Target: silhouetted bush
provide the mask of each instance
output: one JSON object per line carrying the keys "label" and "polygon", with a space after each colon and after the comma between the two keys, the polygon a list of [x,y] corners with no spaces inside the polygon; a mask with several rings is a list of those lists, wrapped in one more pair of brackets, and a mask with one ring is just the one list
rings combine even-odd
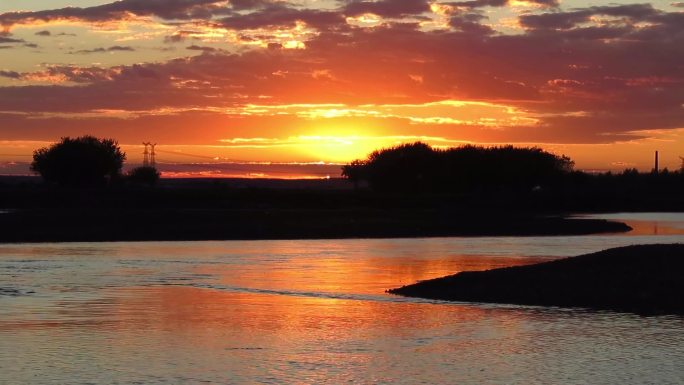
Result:
{"label": "silhouetted bush", "polygon": [[410,144],[404,144],[392,148],[375,151],[369,155],[365,163],[365,170],[360,171],[368,180],[372,188],[380,190],[430,190],[435,188],[439,180],[439,173],[444,170],[441,166],[442,160],[439,152],[434,150],[427,144],[417,142]]}
{"label": "silhouetted bush", "polygon": [[63,137],[61,141],[50,146],[36,150],[33,155],[33,161],[31,165],[31,170],[40,174],[47,182],[54,182],[64,185],[91,185],[104,184],[107,178],[113,179],[119,177],[126,156],[120,149],[117,142],[112,139],[99,139],[92,136],[84,136],[75,138]]}
{"label": "silhouetted bush", "polygon": [[470,145],[443,150],[434,149],[423,142],[410,143],[372,152],[365,161],[358,160],[342,167],[342,175],[356,182],[360,179],[366,179],[373,189],[387,191],[458,191],[479,188],[511,187],[528,188],[553,182],[573,171],[574,162],[567,157],[554,155],[539,148],[519,148],[511,146],[491,147],[479,147]]}
{"label": "silhouetted bush", "polygon": [[359,160],[354,160],[349,164],[342,166],[342,176],[348,179],[354,183],[357,188],[360,181],[366,179],[365,170],[366,172],[366,162]]}
{"label": "silhouetted bush", "polygon": [[448,149],[442,153],[445,160],[445,174],[443,178],[449,189],[466,189],[472,187],[491,187],[506,186],[526,188],[555,182],[572,172],[575,163],[566,156],[558,156],[535,147],[520,147],[506,146],[485,148],[469,145],[463,147]]}
{"label": "silhouetted bush", "polygon": [[156,184],[160,177],[160,172],[154,167],[147,166],[143,166],[132,169],[127,175],[127,180],[135,184],[144,184],[152,186],[152,185]]}

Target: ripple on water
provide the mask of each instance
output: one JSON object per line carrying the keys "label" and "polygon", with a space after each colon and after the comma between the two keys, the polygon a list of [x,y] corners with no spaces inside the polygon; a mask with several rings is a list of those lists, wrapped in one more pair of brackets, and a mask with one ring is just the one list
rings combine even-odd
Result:
{"label": "ripple on water", "polygon": [[295,383],[311,384],[372,383],[415,384],[628,384],[637,383],[684,384],[684,317],[643,317],[619,313],[533,307],[451,303],[402,298],[384,294],[385,289],[460,271],[534,262],[633,243],[682,241],[683,237],[668,233],[664,236],[504,237],[382,240],[324,240],[310,241],[93,243],[37,245],[0,245],[0,381],[3,385],[36,384],[202,384],[272,384]]}
{"label": "ripple on water", "polygon": [[13,297],[22,295],[22,293],[19,289],[3,287],[0,287],[0,296],[13,296]]}

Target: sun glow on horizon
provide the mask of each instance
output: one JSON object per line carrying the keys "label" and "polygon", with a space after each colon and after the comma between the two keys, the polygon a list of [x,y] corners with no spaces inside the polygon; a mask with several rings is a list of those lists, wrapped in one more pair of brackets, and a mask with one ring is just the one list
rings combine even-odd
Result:
{"label": "sun glow on horizon", "polygon": [[[380,131],[371,130],[365,135],[361,129],[328,128],[312,130],[307,134],[282,138],[274,137],[239,137],[220,140],[218,144],[208,145],[158,144],[157,148],[159,164],[166,169],[164,177],[219,177],[322,179],[339,176],[339,167],[355,159],[364,159],[375,150],[418,141],[426,143],[436,148],[456,147],[467,144],[490,146],[504,145],[508,143],[495,143],[464,141],[434,136],[398,135],[385,135]],[[576,169],[588,171],[619,171],[629,168],[637,168],[646,172],[652,165],[653,150],[658,149],[661,155],[661,167],[676,171],[681,164],[679,148],[684,139],[684,129],[662,131],[658,136],[603,145],[588,144],[519,143],[513,145],[527,147],[536,146],[556,154],[569,156],[576,161]],[[28,166],[33,150],[50,145],[48,141],[17,141],[5,140],[0,142],[0,175],[29,175]],[[127,154],[128,168],[142,162],[142,145],[121,143],[121,147]]]}

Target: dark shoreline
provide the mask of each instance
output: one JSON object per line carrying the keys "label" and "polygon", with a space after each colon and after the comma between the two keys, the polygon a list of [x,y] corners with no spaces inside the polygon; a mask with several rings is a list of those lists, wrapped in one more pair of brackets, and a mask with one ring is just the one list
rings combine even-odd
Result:
{"label": "dark shoreline", "polygon": [[630,246],[610,249],[595,253],[530,265],[504,268],[474,272],[462,272],[454,275],[424,281],[394,289],[389,289],[388,293],[411,297],[451,301],[582,308],[628,312],[644,315],[675,314],[684,316],[684,280],[680,277],[684,266],[684,244],[661,244]]}
{"label": "dark shoreline", "polygon": [[15,210],[0,215],[0,243],[128,241],[259,240],[314,239],[395,238],[466,236],[528,236],[581,235],[625,232],[632,229],[623,223],[597,219],[586,219],[505,213],[497,215],[490,213],[480,214],[464,213],[451,215],[440,210],[412,209],[373,210],[369,209],[242,209],[70,209],[49,209]]}
{"label": "dark shoreline", "polygon": [[351,182],[342,179],[320,180],[237,180],[186,179],[162,180],[154,187],[119,185],[84,188],[68,188],[41,183],[39,178],[0,178],[0,210],[9,210],[0,214],[0,243],[15,242],[141,241],[388,238],[467,236],[527,236],[580,235],[627,232],[631,229],[623,223],[583,218],[567,218],[571,213],[643,211],[682,211],[682,195],[675,191],[655,195],[611,190],[575,190],[561,186],[540,190],[495,188],[459,193],[420,193],[376,192],[363,187],[356,190]]}

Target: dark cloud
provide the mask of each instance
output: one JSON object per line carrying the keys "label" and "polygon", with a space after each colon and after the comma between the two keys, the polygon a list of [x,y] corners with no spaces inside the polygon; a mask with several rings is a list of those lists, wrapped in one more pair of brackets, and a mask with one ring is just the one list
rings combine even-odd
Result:
{"label": "dark cloud", "polygon": [[635,21],[645,21],[657,17],[663,13],[657,10],[650,4],[628,4],[630,5],[606,6],[598,6],[567,12],[546,13],[542,14],[522,15],[520,18],[520,22],[523,27],[531,29],[548,29],[565,30],[573,28],[579,24],[589,22],[592,16],[599,15],[622,17]]}
{"label": "dark cloud", "polygon": [[164,37],[164,43],[177,43],[182,42],[189,38],[196,38],[196,36],[201,34],[201,32],[184,30],[178,30],[174,34]]}
{"label": "dark cloud", "polygon": [[445,3],[443,4],[448,5],[455,7],[472,8],[484,7],[486,6],[497,7],[501,7],[507,5],[509,0],[474,0],[470,1],[466,1]]}
{"label": "dark cloud", "polygon": [[481,24],[481,21],[488,18],[481,13],[473,11],[463,12],[459,11],[451,14],[449,22],[449,25],[455,29],[465,33],[486,34],[491,34],[495,32],[491,27]]}
{"label": "dark cloud", "polygon": [[22,39],[18,39],[12,38],[5,36],[1,36],[0,34],[0,44],[15,43],[22,43],[25,41]]}
{"label": "dark cloud", "polygon": [[48,30],[43,30],[35,33],[36,36],[42,36],[47,37],[45,36],[50,36],[52,35],[50,31]]}
{"label": "dark cloud", "polygon": [[69,82],[86,84],[87,83],[94,83],[108,81],[112,80],[116,69],[108,69],[97,67],[54,66],[50,66],[39,71],[30,73],[25,73],[21,74],[21,79],[28,80],[38,80],[48,78],[61,78]]}
{"label": "dark cloud", "polygon": [[[399,18],[408,16],[419,17],[430,10],[430,2],[426,0],[381,0],[377,1],[359,0],[343,0],[339,9],[313,9],[296,6],[289,2],[274,0],[236,0],[228,2],[217,0],[123,0],[98,6],[83,8],[71,7],[59,9],[30,12],[11,12],[0,14],[0,24],[7,29],[16,24],[53,21],[58,20],[77,20],[94,23],[99,23],[116,20],[123,20],[138,16],[155,16],[168,21],[170,25],[181,25],[183,21],[201,20],[207,23],[215,22],[220,26],[232,29],[249,29],[273,27],[292,27],[298,22],[303,22],[312,27],[321,30],[346,27],[345,17],[370,13],[389,18]],[[179,34],[174,34],[166,38],[167,43],[182,41],[186,36]],[[494,2],[498,0],[475,0]]]}
{"label": "dark cloud", "polygon": [[240,10],[262,7],[273,2],[265,0],[239,0],[231,2],[234,8],[226,8],[225,1],[221,0],[121,0],[116,2],[85,8],[75,7],[38,11],[7,12],[0,15],[0,25],[9,28],[16,24],[39,22],[48,22],[58,20],[79,20],[87,22],[104,22],[114,20],[121,20],[129,18],[131,14],[139,16],[155,16],[167,20],[207,19],[213,15]]}
{"label": "dark cloud", "polygon": [[45,22],[57,20],[80,20],[90,22],[103,22],[128,18],[131,13],[140,16],[156,16],[167,19],[190,19],[196,14],[202,15],[206,10],[221,2],[215,0],[123,0],[115,2],[86,8],[70,7],[60,9],[29,12],[8,12],[0,15],[0,24],[8,28],[15,24],[28,23],[40,21]]}
{"label": "dark cloud", "polygon": [[230,2],[232,9],[237,10],[241,10],[258,9],[266,7],[274,3],[272,0],[231,0]]}
{"label": "dark cloud", "polygon": [[344,14],[351,16],[356,16],[369,13],[384,17],[401,17],[409,15],[419,15],[430,10],[430,2],[426,0],[385,0],[373,1],[353,0],[348,2],[344,9]]}
{"label": "dark cloud", "polygon": [[129,51],[129,52],[134,51],[136,50],[132,47],[128,46],[112,46],[106,49],[110,52],[115,51]]}
{"label": "dark cloud", "polygon": [[192,45],[185,48],[188,50],[200,51],[205,52],[213,52],[217,51],[217,49],[212,47],[202,46],[194,45]]}
{"label": "dark cloud", "polygon": [[173,33],[175,34],[164,37],[164,43],[176,43],[184,41],[187,37],[187,35],[179,34],[181,33]]}
{"label": "dark cloud", "polygon": [[0,70],[0,77],[2,77],[14,79],[20,79],[22,75],[19,72],[13,71]]}
{"label": "dark cloud", "polygon": [[[507,5],[511,2],[508,0],[470,0],[468,1],[452,2],[444,3],[442,4],[449,5],[454,7],[463,8],[469,8],[492,7],[502,7]],[[529,0],[530,3],[535,4],[547,7],[559,7],[559,0]]]}
{"label": "dark cloud", "polygon": [[113,46],[106,48],[102,47],[91,49],[74,51],[68,53],[72,54],[89,54],[96,53],[119,52],[133,52],[136,50],[132,47],[128,46]]}
{"label": "dark cloud", "polygon": [[334,11],[326,11],[307,9],[297,9],[282,5],[272,5],[258,11],[242,15],[229,16],[222,19],[217,23],[221,26],[232,29],[252,29],[279,26],[278,27],[288,26],[291,27],[295,26],[298,21],[319,29],[327,29],[334,26],[344,24],[346,20],[341,13]]}

